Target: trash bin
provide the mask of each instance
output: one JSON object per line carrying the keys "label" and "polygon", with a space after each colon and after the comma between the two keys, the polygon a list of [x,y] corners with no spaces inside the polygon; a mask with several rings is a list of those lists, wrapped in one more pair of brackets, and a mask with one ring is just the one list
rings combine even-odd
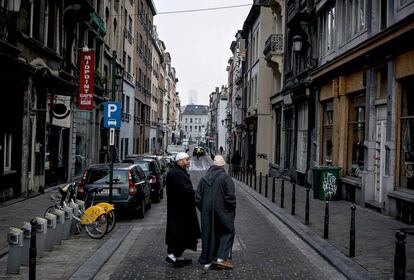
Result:
{"label": "trash bin", "polygon": [[15,274],[19,273],[20,269],[20,260],[22,251],[23,243],[23,232],[20,228],[11,227],[7,235],[7,239],[9,246],[8,256],[7,267],[7,273],[11,274]]}
{"label": "trash bin", "polygon": [[45,248],[47,231],[47,220],[41,217],[36,217],[35,219],[37,220],[36,237],[36,242],[37,256],[39,257],[43,257]]}
{"label": "trash bin", "polygon": [[60,245],[63,238],[64,230],[65,216],[65,212],[61,210],[57,209],[54,209],[53,214],[57,215],[56,216],[56,230],[54,238],[54,245]]}
{"label": "trash bin", "polygon": [[23,222],[22,228],[23,232],[23,246],[21,256],[21,265],[28,266],[29,264],[30,245],[31,235],[31,229],[32,227],[30,223],[28,222]]}
{"label": "trash bin", "polygon": [[72,208],[68,206],[64,206],[63,209],[63,210],[65,213],[65,220],[63,234],[63,238],[61,239],[68,239],[70,235],[70,232],[72,224],[73,208]]}
{"label": "trash bin", "polygon": [[47,213],[45,214],[45,218],[47,221],[47,232],[45,246],[45,250],[47,251],[51,251],[53,248],[55,235],[56,233],[56,215],[51,213]]}
{"label": "trash bin", "polygon": [[313,177],[313,198],[324,200],[339,200],[341,197],[341,192],[339,188],[338,182],[340,167],[330,166],[316,166],[312,167]]}

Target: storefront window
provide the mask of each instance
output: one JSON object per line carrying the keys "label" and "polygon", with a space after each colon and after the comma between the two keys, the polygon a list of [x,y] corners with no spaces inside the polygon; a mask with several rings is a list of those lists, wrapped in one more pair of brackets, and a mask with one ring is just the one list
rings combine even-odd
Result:
{"label": "storefront window", "polygon": [[323,115],[323,157],[323,164],[328,165],[332,165],[332,151],[333,145],[332,141],[333,119],[333,102],[331,101],[326,103],[323,106],[324,110]]}
{"label": "storefront window", "polygon": [[87,163],[89,159],[89,148],[90,143],[91,135],[90,135],[93,130],[90,120],[91,116],[91,113],[86,111],[77,111],[75,116],[76,124],[76,143],[75,166],[75,172],[74,176],[76,177],[82,175],[84,170],[87,166]]}
{"label": "storefront window", "polygon": [[348,175],[357,177],[361,177],[361,171],[364,167],[364,147],[365,115],[365,94],[358,94],[350,97],[349,123],[348,134],[349,132],[348,153],[349,162],[348,167]]}
{"label": "storefront window", "polygon": [[414,136],[414,92],[412,80],[411,81],[403,84],[402,87],[401,105],[400,128],[401,126],[400,135],[401,142],[400,155],[400,186],[403,188],[414,189],[414,142],[413,144]]}

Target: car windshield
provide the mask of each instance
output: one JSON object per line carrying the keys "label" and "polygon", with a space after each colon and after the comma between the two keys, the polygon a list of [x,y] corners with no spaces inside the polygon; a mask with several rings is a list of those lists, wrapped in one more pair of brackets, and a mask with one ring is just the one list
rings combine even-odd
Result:
{"label": "car windshield", "polygon": [[[85,180],[85,184],[109,184],[109,169],[99,169],[97,170],[89,170],[89,171]],[[128,174],[127,170],[114,170],[113,173],[113,183],[118,184],[123,184],[128,183]]]}
{"label": "car windshield", "polygon": [[148,161],[137,161],[136,164],[144,171],[149,171],[150,169],[150,162]]}

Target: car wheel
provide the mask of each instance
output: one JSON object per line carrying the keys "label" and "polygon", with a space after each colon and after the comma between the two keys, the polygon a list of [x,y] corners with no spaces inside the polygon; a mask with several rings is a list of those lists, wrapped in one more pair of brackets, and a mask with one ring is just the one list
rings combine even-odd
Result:
{"label": "car wheel", "polygon": [[141,206],[138,210],[138,214],[137,212],[138,218],[143,219],[145,216],[145,199],[141,199]]}

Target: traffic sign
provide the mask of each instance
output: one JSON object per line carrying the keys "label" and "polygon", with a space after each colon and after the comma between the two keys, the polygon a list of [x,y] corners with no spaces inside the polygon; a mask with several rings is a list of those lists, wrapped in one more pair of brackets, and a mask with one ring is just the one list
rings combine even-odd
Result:
{"label": "traffic sign", "polygon": [[104,128],[120,128],[121,124],[121,103],[119,102],[105,102],[104,105]]}

